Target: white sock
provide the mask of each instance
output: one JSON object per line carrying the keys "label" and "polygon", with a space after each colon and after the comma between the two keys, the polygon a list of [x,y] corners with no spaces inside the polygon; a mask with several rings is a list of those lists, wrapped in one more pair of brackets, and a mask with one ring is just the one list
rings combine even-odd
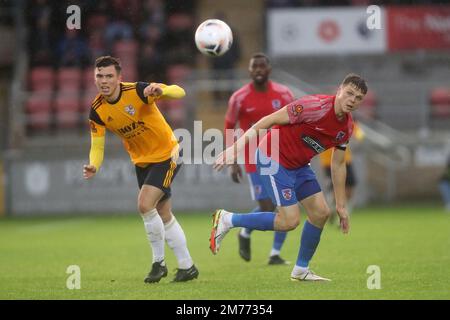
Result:
{"label": "white sock", "polygon": [[173,215],[172,218],[169,222],[164,225],[165,231],[165,238],[169,247],[172,249],[177,259],[179,268],[182,269],[188,269],[193,265],[193,261],[188,250],[187,245],[186,238],[182,228]]}
{"label": "white sock", "polygon": [[144,214],[142,216],[144,223],[145,228],[150,245],[152,249],[153,255],[153,262],[160,262],[164,260],[164,245],[165,245],[164,241],[165,235],[163,222],[156,209],[152,209]]}
{"label": "white sock", "polygon": [[280,250],[277,250],[272,248],[270,253],[270,257],[275,256],[280,254]]}
{"label": "white sock", "polygon": [[232,223],[232,219],[233,213],[229,212],[226,212],[223,216],[223,221],[226,227],[230,228],[234,227]]}
{"label": "white sock", "polygon": [[291,274],[296,275],[303,273],[309,270],[309,267],[302,267],[295,265]]}

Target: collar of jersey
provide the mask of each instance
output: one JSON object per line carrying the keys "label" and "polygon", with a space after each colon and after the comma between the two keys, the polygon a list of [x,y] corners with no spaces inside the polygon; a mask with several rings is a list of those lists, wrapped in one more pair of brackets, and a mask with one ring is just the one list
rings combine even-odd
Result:
{"label": "collar of jersey", "polygon": [[116,100],[115,100],[111,102],[106,101],[108,102],[106,103],[113,105],[117,103],[121,98],[122,92],[122,83],[120,83],[120,90],[119,95]]}

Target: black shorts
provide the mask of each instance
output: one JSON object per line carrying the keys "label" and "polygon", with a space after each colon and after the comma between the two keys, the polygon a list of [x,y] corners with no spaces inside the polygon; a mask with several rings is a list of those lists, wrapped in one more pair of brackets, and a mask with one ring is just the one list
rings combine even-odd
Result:
{"label": "black shorts", "polygon": [[181,167],[182,163],[178,164],[171,159],[162,162],[149,164],[148,166],[144,168],[135,165],[136,174],[138,182],[139,188],[140,190],[143,185],[151,185],[156,187],[162,190],[164,194],[160,201],[163,201],[171,197],[171,189],[170,187],[173,180]]}
{"label": "black shorts", "polygon": [[[346,172],[347,170],[346,176],[346,180],[345,185],[349,187],[354,187],[356,184],[356,178],[354,173],[353,166],[350,164],[346,164]],[[327,167],[325,168],[327,177],[331,178],[331,168],[329,167]]]}

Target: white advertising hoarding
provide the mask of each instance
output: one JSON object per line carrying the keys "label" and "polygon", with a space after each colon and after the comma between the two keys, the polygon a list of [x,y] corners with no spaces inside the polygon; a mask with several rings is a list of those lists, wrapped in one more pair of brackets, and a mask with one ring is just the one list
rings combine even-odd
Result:
{"label": "white advertising hoarding", "polygon": [[[385,13],[383,8],[377,6],[377,11],[368,13],[366,7],[344,8],[337,8],[315,9],[311,8],[305,9],[273,9],[268,12],[267,21],[268,50],[271,56],[277,56],[331,54],[372,53],[382,53],[386,51],[386,36]],[[379,24],[373,29],[369,29],[367,23],[369,18],[369,27],[373,27],[374,18]]]}

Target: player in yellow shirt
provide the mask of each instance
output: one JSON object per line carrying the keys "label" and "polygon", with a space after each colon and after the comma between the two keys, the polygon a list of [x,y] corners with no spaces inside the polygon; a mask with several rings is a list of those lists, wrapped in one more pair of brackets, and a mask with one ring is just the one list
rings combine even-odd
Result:
{"label": "player in yellow shirt", "polygon": [[146,232],[153,254],[152,268],[144,281],[148,283],[159,282],[161,278],[167,276],[168,271],[164,260],[165,256],[164,250],[165,240],[177,258],[179,267],[173,281],[178,282],[187,281],[197,278],[199,273],[193,262],[187,247],[185,235],[181,227],[173,215],[171,208],[171,184],[181,165],[177,163],[179,147],[172,130],[160,112],[156,104],[158,100],[168,98],[178,99],[184,97],[185,93],[183,89],[175,84],[169,86],[159,83],[150,83],[141,82],[133,83],[121,82],[121,65],[118,59],[108,56],[98,57],[95,63],[95,83],[99,93],[92,103],[89,118],[91,134],[91,148],[89,156],[90,163],[83,166],[83,175],[85,179],[90,179],[98,172],[103,160],[106,128],[120,137],[135,167],[139,187],[138,204],[138,209],[143,219]]}

